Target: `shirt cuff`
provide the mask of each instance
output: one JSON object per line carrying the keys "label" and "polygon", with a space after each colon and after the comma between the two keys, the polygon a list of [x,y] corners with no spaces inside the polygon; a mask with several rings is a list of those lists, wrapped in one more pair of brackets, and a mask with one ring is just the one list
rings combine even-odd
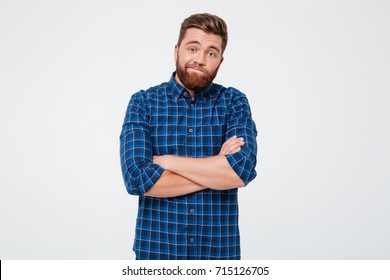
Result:
{"label": "shirt cuff", "polygon": [[233,154],[229,154],[225,155],[229,164],[236,173],[244,183],[246,185],[250,182],[253,176],[251,174],[252,166],[253,166],[249,159],[242,153],[241,152],[237,152]]}

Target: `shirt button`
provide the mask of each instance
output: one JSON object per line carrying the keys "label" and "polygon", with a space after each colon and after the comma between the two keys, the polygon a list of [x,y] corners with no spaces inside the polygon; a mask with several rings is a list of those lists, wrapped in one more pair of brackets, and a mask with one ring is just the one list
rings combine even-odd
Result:
{"label": "shirt button", "polygon": [[184,92],[184,96],[187,96],[189,94],[186,92]]}
{"label": "shirt button", "polygon": [[191,128],[188,130],[191,134],[193,131],[193,129]]}
{"label": "shirt button", "polygon": [[195,239],[191,238],[188,240],[192,243],[195,241],[193,240]]}
{"label": "shirt button", "polygon": [[193,108],[194,106],[194,104],[192,102],[190,106]]}
{"label": "shirt button", "polygon": [[190,209],[190,213],[194,213],[194,209]]}
{"label": "shirt button", "polygon": [[208,99],[205,97],[203,97],[203,101],[206,101]]}

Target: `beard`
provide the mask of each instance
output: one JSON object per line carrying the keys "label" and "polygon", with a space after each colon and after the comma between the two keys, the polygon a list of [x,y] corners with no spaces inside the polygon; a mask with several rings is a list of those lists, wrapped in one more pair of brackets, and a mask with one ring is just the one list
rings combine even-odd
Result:
{"label": "beard", "polygon": [[[219,68],[219,65],[211,74],[206,70],[197,64],[187,63],[182,67],[179,62],[181,60],[177,56],[176,67],[176,73],[181,82],[184,86],[187,89],[196,91],[205,89],[210,85],[216,76]],[[204,72],[202,74],[193,72],[191,74],[187,69],[188,67],[198,69]]]}

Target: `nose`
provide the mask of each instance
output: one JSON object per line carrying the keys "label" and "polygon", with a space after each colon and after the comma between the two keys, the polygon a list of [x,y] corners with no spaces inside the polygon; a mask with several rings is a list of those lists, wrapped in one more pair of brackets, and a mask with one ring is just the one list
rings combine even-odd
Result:
{"label": "nose", "polygon": [[198,64],[199,65],[204,66],[205,64],[205,54],[201,53],[203,52],[198,52],[194,59],[194,62]]}

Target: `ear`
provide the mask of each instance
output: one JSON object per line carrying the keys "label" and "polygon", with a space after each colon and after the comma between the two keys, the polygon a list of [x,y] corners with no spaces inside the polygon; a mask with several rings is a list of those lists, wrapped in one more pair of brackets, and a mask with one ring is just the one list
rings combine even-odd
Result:
{"label": "ear", "polygon": [[175,64],[177,61],[179,47],[178,45],[175,45],[174,52],[174,58]]}
{"label": "ear", "polygon": [[220,65],[221,65],[224,60],[224,57],[221,57],[220,62],[219,66]]}

